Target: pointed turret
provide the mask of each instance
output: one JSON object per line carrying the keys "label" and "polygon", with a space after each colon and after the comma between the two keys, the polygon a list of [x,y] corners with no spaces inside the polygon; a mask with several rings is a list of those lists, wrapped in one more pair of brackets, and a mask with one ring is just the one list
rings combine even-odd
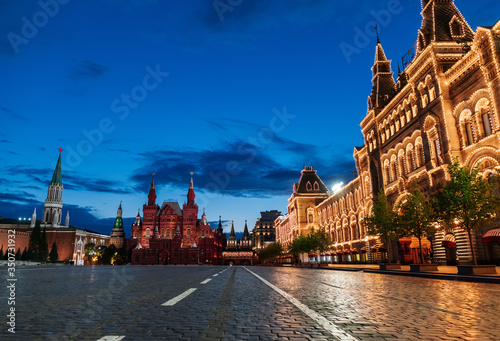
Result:
{"label": "pointed turret", "polygon": [[221,216],[219,216],[219,221],[217,231],[218,234],[222,236],[223,234],[223,229],[221,220]]}
{"label": "pointed turret", "polygon": [[118,247],[118,249],[123,247],[125,242],[125,236],[122,217],[122,208],[121,201],[118,210],[117,208],[117,213],[110,237],[110,244],[114,244],[117,249]]}
{"label": "pointed turret", "polygon": [[205,212],[205,208],[203,208],[203,212],[201,222],[201,224],[207,225],[208,223],[207,218]]}
{"label": "pointed turret", "polygon": [[62,184],[62,179],[61,162],[61,158],[62,150],[60,150],[60,152],[58,160],[53,175],[51,182],[51,184],[54,183]]}
{"label": "pointed turret", "polygon": [[251,249],[252,244],[251,237],[248,230],[247,224],[247,220],[245,220],[245,225],[243,235],[240,244],[241,249]]}
{"label": "pointed turret", "polygon": [[233,220],[232,223],[230,234],[230,237],[235,237],[234,222]]}
{"label": "pointed turret", "polygon": [[31,228],[35,227],[36,221],[36,216],[37,216],[36,212],[36,208],[35,206],[34,211],[32,215],[30,226]]}
{"label": "pointed turret", "polygon": [[148,205],[155,205],[157,196],[156,197],[155,186],[154,177],[155,173],[153,171],[152,176],[152,181],[150,186],[150,190],[148,196]]}
{"label": "pointed turret", "polygon": [[375,59],[374,64],[372,68],[373,75],[372,82],[372,92],[369,97],[369,110],[376,108],[381,107],[383,103],[383,97],[391,92],[391,90],[395,89],[395,82],[393,78],[393,73],[391,69],[391,61],[387,60],[386,56],[379,39],[377,34],[377,41],[375,55]]}
{"label": "pointed turret", "polygon": [[230,250],[236,250],[237,248],[237,239],[235,234],[234,225],[234,221],[232,221],[232,223],[230,235],[227,242],[227,249]]}
{"label": "pointed turret", "polygon": [[62,212],[62,208],[63,204],[62,197],[63,187],[61,169],[61,158],[62,148],[59,148],[59,156],[53,175],[52,179],[49,185],[47,197],[44,204],[44,211],[43,213],[41,227],[61,227]]}
{"label": "pointed turret", "polygon": [[187,196],[187,205],[194,205],[195,195],[194,191],[193,178],[193,172],[191,172],[191,177],[190,184]]}
{"label": "pointed turret", "polygon": [[421,14],[423,18],[421,28],[418,34],[418,39],[417,54],[423,51],[429,45],[434,42],[461,42],[472,41],[474,37],[474,33],[472,29],[468,24],[461,13],[455,5],[453,0],[424,0],[422,3],[422,10]]}
{"label": "pointed turret", "polygon": [[249,237],[249,233],[247,225],[247,220],[245,220],[245,225],[243,235],[243,237]]}
{"label": "pointed turret", "polygon": [[69,211],[68,209],[67,214],[65,220],[65,226],[68,227],[69,227],[69,221],[70,217],[69,215]]}
{"label": "pointed turret", "polygon": [[117,210],[117,215],[114,223],[113,230],[114,230],[118,229],[123,230],[123,229],[122,210],[121,201],[119,207]]}
{"label": "pointed turret", "polygon": [[137,214],[135,222],[134,221],[133,226],[142,226],[142,223],[140,214],[140,210],[139,208],[138,214]]}

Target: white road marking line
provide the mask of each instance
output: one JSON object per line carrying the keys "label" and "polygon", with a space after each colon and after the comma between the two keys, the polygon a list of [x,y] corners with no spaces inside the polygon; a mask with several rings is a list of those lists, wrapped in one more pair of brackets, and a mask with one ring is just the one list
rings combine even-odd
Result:
{"label": "white road marking line", "polygon": [[190,288],[183,293],[177,296],[162,304],[162,306],[172,306],[192,293],[196,290],[198,289],[196,288]]}
{"label": "white road marking line", "polygon": [[106,336],[105,336],[100,339],[96,340],[99,341],[117,341],[121,340],[126,337],[125,336],[121,336],[110,335]]}
{"label": "white road marking line", "polygon": [[210,277],[209,279],[207,279],[201,282],[200,284],[206,284],[211,281]]}
{"label": "white road marking line", "polygon": [[335,337],[341,340],[353,341],[358,340],[348,333],[340,329],[323,316],[308,307],[290,295],[286,292],[277,287],[258,275],[247,268],[245,266],[244,268],[267,285],[280,294],[285,298],[291,303],[304,312],[305,314],[316,322]]}
{"label": "white road marking line", "polygon": [[215,277],[219,275],[220,274],[214,274],[213,277]]}

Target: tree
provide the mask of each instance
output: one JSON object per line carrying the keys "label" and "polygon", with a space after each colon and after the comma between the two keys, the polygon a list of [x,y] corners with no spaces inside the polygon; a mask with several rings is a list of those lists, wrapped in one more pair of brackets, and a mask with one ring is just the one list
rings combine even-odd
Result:
{"label": "tree", "polygon": [[409,237],[413,236],[419,239],[419,256],[422,265],[423,263],[422,244],[421,242],[422,238],[435,231],[432,205],[428,198],[422,194],[417,183],[413,182],[411,185],[410,191],[405,201],[400,204],[397,208],[399,212],[398,219],[398,224],[402,232]]}
{"label": "tree", "polygon": [[3,248],[3,244],[0,249],[0,259],[3,259],[4,255]]}
{"label": "tree", "polygon": [[21,251],[19,247],[15,255],[15,259],[17,260],[21,260]]}
{"label": "tree", "polygon": [[94,260],[94,257],[96,257],[97,253],[96,247],[94,243],[86,243],[84,247],[85,255],[87,256],[87,260],[91,263],[97,259]]}
{"label": "tree", "polygon": [[[315,250],[317,251],[321,254],[330,249],[331,245],[331,239],[330,237],[326,232],[324,228],[321,228],[316,231],[315,232],[314,228],[308,236],[309,240],[310,240],[311,250]],[[321,258],[319,258],[319,262],[321,262]]]}
{"label": "tree", "polygon": [[297,259],[302,253],[308,253],[314,249],[314,247],[311,242],[311,239],[306,236],[300,236],[296,238],[295,238],[289,246],[287,251]]}
{"label": "tree", "polygon": [[36,223],[30,235],[29,248],[31,251],[31,255],[30,259],[34,260],[38,260],[40,259],[39,254],[40,256],[40,245],[42,236],[41,231],[40,225],[40,221],[36,221]]}
{"label": "tree", "polygon": [[378,194],[377,199],[374,203],[371,214],[363,220],[364,225],[366,226],[368,235],[379,235],[381,239],[387,245],[389,252],[389,262],[392,262],[392,253],[389,248],[390,242],[397,237],[399,233],[397,220],[397,215],[391,206],[388,202],[384,191],[380,190]]}
{"label": "tree", "polygon": [[461,166],[456,157],[448,167],[448,172],[451,179],[444,185],[435,199],[437,215],[440,221],[450,225],[451,219],[455,220],[462,224],[468,235],[471,246],[473,261],[474,265],[477,265],[477,261],[474,247],[471,236],[471,231],[486,225],[492,221],[496,215],[499,205],[499,197],[493,193],[498,182],[498,177],[493,177],[492,181],[488,181],[481,176],[478,168],[470,169],[465,166]]}
{"label": "tree", "polygon": [[53,263],[57,262],[58,261],[58,257],[57,244],[54,242],[51,249],[49,256],[50,261]]}
{"label": "tree", "polygon": [[100,248],[102,252],[100,256],[100,263],[104,265],[108,265],[113,264],[114,258],[117,254],[118,249],[116,248],[114,244],[110,244],[108,247],[104,246],[100,247]]}
{"label": "tree", "polygon": [[22,260],[24,261],[29,260],[28,248],[27,250],[26,246],[22,253],[21,257],[21,261]]}
{"label": "tree", "polygon": [[46,261],[49,255],[48,246],[46,235],[46,227],[44,227],[41,237],[40,242],[40,260]]}
{"label": "tree", "polygon": [[275,260],[274,259],[282,254],[283,250],[282,246],[279,242],[275,242],[266,246],[266,247],[259,251],[258,256],[259,256],[259,260],[263,261],[271,259]]}

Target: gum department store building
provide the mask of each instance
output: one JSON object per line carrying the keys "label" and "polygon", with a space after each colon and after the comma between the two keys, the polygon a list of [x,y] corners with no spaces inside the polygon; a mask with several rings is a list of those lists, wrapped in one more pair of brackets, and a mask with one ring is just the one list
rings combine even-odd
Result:
{"label": "gum department store building", "polygon": [[[388,247],[382,244],[378,237],[367,235],[362,219],[370,214],[373,200],[380,188],[384,190],[390,202],[396,204],[405,199],[411,182],[417,182],[424,194],[447,179],[447,165],[457,156],[461,164],[471,168],[478,166],[484,177],[499,167],[500,145],[500,58],[500,20],[492,27],[478,27],[474,33],[452,0],[423,0],[422,23],[412,58],[394,82],[391,66],[378,39],[376,44],[372,91],[368,98],[368,111],[361,124],[365,145],[354,149],[354,157],[358,176],[333,195],[327,190],[312,168],[306,167],[289,200],[288,215],[276,219],[277,240],[286,247],[297,235],[306,235],[313,229],[324,228],[333,240],[332,252],[322,255],[322,261],[341,262],[369,262],[381,260],[389,249],[402,262],[418,262],[416,238],[401,238]],[[476,231],[470,242],[463,230],[458,226],[452,230],[440,231],[424,240],[425,251],[428,255],[432,247],[434,256],[450,264],[471,260],[470,243],[474,244],[480,262],[498,262],[500,258],[500,229]]]}

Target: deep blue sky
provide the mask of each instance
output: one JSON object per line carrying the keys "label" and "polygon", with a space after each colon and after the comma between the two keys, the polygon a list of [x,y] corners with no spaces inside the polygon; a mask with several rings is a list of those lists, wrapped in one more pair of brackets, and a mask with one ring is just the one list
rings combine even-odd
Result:
{"label": "deep blue sky", "polygon": [[[366,112],[376,40],[372,35],[360,40],[358,31],[372,32],[373,23],[378,22],[381,41],[395,72],[401,58],[414,42],[421,23],[420,0],[387,1],[267,0],[220,0],[216,10],[213,0],[167,1],[143,0],[59,1],[68,3],[54,7],[55,0],[30,1],[0,0],[0,111],[2,126],[0,133],[0,217],[30,217],[35,206],[40,213],[58,154],[57,148],[63,147],[64,216],[69,208],[72,225],[109,233],[118,204],[123,201],[124,217],[134,217],[146,199],[152,172],[156,172],[158,203],[168,200],[184,202],[189,183],[189,172],[193,171],[198,204],[204,206],[209,220],[234,220],[236,231],[242,231],[246,218],[251,229],[261,210],[277,209],[286,212],[287,200],[304,164],[312,164],[327,186],[352,179],[355,168],[352,156],[353,147],[364,144],[359,125]],[[472,27],[493,25],[500,17],[500,3],[496,1],[460,1],[455,2]],[[347,43],[357,50],[346,57],[341,48]],[[126,219],[126,233],[130,233],[130,223]],[[44,10],[39,3],[52,3]]]}

